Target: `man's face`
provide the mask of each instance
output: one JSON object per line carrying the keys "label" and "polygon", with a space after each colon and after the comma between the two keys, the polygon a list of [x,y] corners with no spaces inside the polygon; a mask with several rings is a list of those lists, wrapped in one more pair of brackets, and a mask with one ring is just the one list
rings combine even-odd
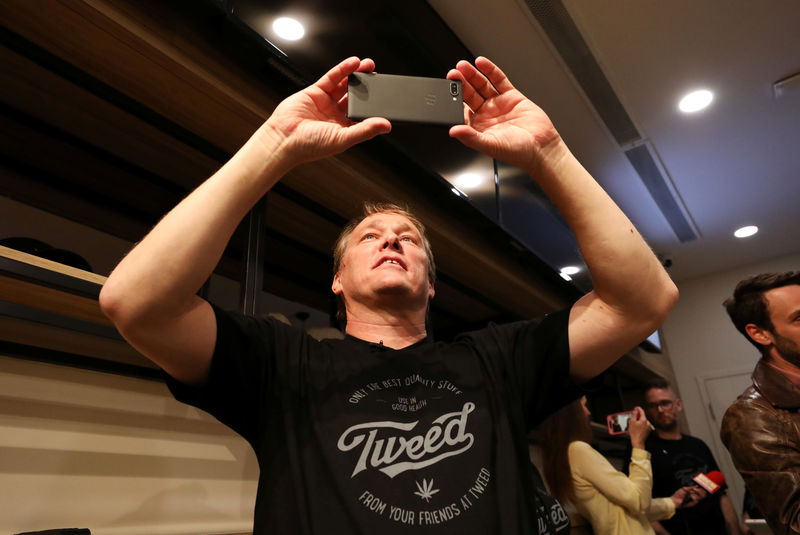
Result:
{"label": "man's face", "polygon": [[675,429],[677,425],[677,413],[682,410],[682,405],[681,400],[677,398],[670,388],[651,388],[645,394],[645,410],[648,418],[655,428],[667,431]]}
{"label": "man's face", "polygon": [[387,296],[403,297],[409,307],[425,306],[434,293],[433,285],[428,278],[428,261],[419,231],[407,217],[389,212],[381,212],[365,218],[354,230],[348,240],[339,271],[334,277],[332,289],[335,294],[343,296],[348,307],[350,302],[357,302],[377,304]]}
{"label": "man's face", "polygon": [[773,330],[769,332],[774,349],[780,357],[796,367],[800,367],[800,285],[791,285],[768,290],[764,295],[773,326]]}

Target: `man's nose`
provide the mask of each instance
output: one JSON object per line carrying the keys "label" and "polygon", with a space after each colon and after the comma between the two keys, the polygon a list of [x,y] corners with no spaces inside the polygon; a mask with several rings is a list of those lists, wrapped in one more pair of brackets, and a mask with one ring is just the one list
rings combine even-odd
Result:
{"label": "man's nose", "polygon": [[385,249],[390,247],[396,250],[400,250],[400,245],[399,240],[397,236],[389,236],[391,237],[387,237],[383,245],[384,250]]}

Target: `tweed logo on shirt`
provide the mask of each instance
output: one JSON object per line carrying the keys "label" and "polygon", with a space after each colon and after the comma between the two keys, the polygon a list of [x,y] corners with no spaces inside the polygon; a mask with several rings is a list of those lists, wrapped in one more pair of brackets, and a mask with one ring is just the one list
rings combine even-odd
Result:
{"label": "tweed logo on shirt", "polygon": [[418,424],[419,420],[407,423],[388,421],[380,421],[357,424],[344,431],[337,442],[338,449],[344,453],[360,447],[360,454],[350,478],[369,468],[376,469],[392,478],[400,473],[410,470],[418,470],[432,465],[446,458],[460,454],[468,450],[474,443],[474,434],[466,432],[469,414],[475,410],[475,403],[466,402],[460,411],[446,413],[434,420],[429,428],[421,433],[408,436]]}

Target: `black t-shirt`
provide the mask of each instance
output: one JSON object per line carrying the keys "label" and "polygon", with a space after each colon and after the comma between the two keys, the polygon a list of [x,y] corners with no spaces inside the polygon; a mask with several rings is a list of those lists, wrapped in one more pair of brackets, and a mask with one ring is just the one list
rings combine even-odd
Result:
{"label": "black t-shirt", "polygon": [[168,378],[168,384],[176,398],[205,410],[243,436],[254,447],[260,468],[254,527],[254,533],[379,533],[383,535],[406,533],[537,533],[537,519],[532,510],[530,462],[520,463],[522,447],[527,455],[525,432],[552,412],[581,393],[569,380],[568,310],[541,319],[497,326],[466,334],[449,344],[424,340],[398,351],[354,338],[317,341],[301,331],[271,319],[258,319],[215,309],[218,334],[208,384],[194,389]]}
{"label": "black t-shirt", "polygon": [[[702,440],[688,435],[683,435],[677,440],[662,439],[654,432],[646,439],[645,448],[650,452],[653,476],[652,497],[669,497],[681,487],[695,485],[693,478],[699,473],[707,474],[711,471],[720,470],[710,450]],[[715,493],[706,497],[693,507],[678,509],[673,517],[659,522],[672,535],[727,535],[724,518],[720,504],[720,498],[725,492],[726,486]]]}

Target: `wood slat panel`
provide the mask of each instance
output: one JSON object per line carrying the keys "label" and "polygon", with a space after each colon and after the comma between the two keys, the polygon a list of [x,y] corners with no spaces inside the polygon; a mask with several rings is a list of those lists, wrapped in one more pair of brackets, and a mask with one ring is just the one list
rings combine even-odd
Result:
{"label": "wood slat panel", "polygon": [[186,189],[191,189],[219,168],[219,162],[184,144],[169,135],[101,98],[5,48],[0,47],[0,62],[5,66],[0,73],[0,100],[20,111],[122,159],[176,183]]}
{"label": "wood slat panel", "polygon": [[157,368],[151,361],[139,353],[125,342],[81,333],[70,330],[3,316],[0,316],[0,339],[19,344],[58,351],[155,369]]}
{"label": "wood slat panel", "polygon": [[[60,2],[29,2],[15,0],[3,4],[3,18],[12,29],[120,90],[214,144],[232,152],[259,124],[270,108],[269,98],[253,101],[253,91],[239,91],[239,87],[266,88],[264,84],[233,71],[229,80],[223,79],[218,55],[209,54],[201,34],[194,39],[189,29],[174,41],[174,29],[154,15],[153,6],[139,7],[133,2],[108,3],[101,0],[64,0]],[[283,183],[315,202],[348,218],[356,213],[362,199],[390,199],[408,203],[428,225],[440,269],[455,280],[522,316],[533,316],[564,306],[567,302],[556,290],[552,290],[518,264],[509,246],[492,242],[492,238],[478,235],[473,225],[451,219],[451,214],[442,213],[441,199],[424,198],[414,179],[401,176],[393,162],[380,163],[370,156],[370,147],[362,147],[337,157],[301,166],[284,178]],[[275,223],[302,237],[301,241],[321,251],[327,249],[335,236],[311,216],[299,221],[290,219],[291,211],[272,210],[278,219]]]}
{"label": "wood slat panel", "polygon": [[69,294],[65,292],[6,276],[0,274],[0,296],[6,301],[34,308],[44,310],[87,321],[113,327],[113,325],[100,310],[97,300]]}
{"label": "wood slat panel", "polygon": [[[6,117],[0,117],[0,136],[5,138],[0,147],[0,155],[8,161],[19,160],[27,162],[59,189],[68,191],[78,189],[86,196],[97,195],[120,207],[127,206],[133,211],[148,214],[150,219],[157,219],[171,209],[182,197],[175,188],[165,188],[166,184],[158,184],[144,178],[133,170],[99,158],[66,140],[54,137]],[[44,159],[41,154],[48,154]]]}
{"label": "wood slat panel", "polygon": [[[247,100],[228,87],[222,80],[208,76],[208,72],[168,43],[172,31],[160,34],[132,20],[109,3],[77,0],[9,0],[2,3],[2,16],[5,24],[14,31],[45,49],[56,52],[58,56],[112,87],[119,88],[128,96],[147,105],[156,112],[232,153],[236,150],[268,114],[264,109],[243,105]],[[157,4],[147,2],[143,9],[154,8]],[[156,18],[149,21],[158,26]]]}

